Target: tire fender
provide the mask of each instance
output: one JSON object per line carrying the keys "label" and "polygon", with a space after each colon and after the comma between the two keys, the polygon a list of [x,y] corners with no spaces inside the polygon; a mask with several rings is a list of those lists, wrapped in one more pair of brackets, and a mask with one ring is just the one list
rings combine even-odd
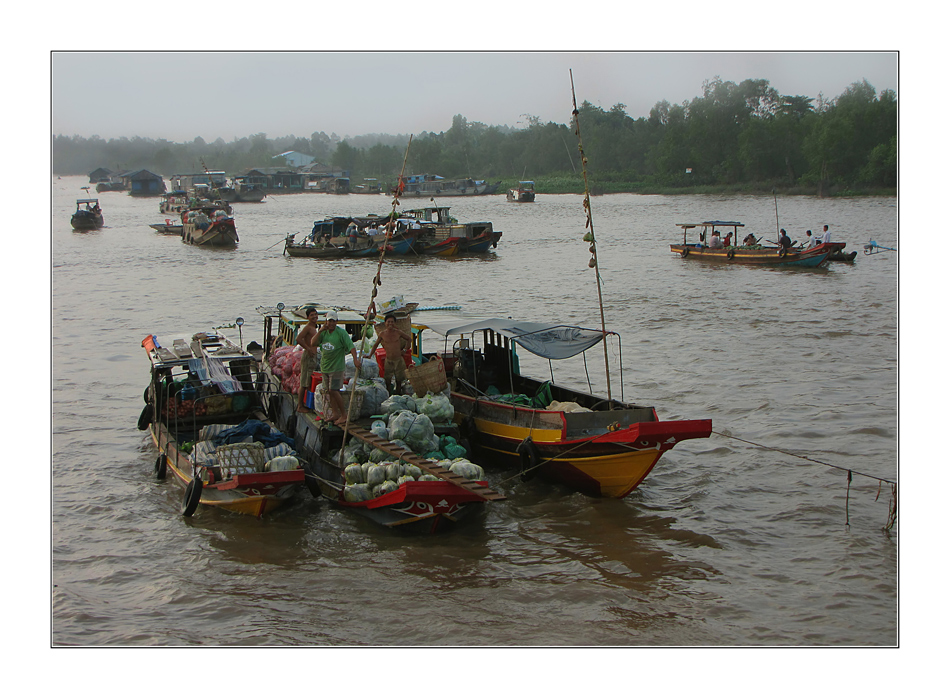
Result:
{"label": "tire fender", "polygon": [[164,480],[167,472],[167,462],[165,453],[161,452],[157,458],[154,467],[154,474],[157,480]]}
{"label": "tire fender", "polygon": [[181,509],[181,514],[186,517],[191,517],[198,507],[203,487],[203,484],[200,478],[195,477],[190,481],[186,487],[182,498]]}
{"label": "tire fender", "polygon": [[153,418],[153,409],[151,404],[144,405],[144,407],[138,419],[137,428],[142,431],[147,430],[152,422]]}
{"label": "tire fender", "polygon": [[536,447],[529,435],[519,444],[516,450],[521,459],[521,481],[527,481],[537,475],[537,467],[540,461],[540,457]]}

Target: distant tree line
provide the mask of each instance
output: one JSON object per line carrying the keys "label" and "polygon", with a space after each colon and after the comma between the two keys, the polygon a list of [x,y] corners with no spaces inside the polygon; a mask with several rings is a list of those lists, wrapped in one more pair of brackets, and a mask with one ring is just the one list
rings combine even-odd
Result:
{"label": "distant tree line", "polygon": [[[867,81],[855,82],[834,100],[779,94],[766,80],[750,79],[737,84],[715,78],[704,83],[702,95],[681,104],[658,101],[647,117],[631,118],[622,103],[605,110],[585,101],[578,110],[590,177],[599,191],[661,191],[710,188],[776,188],[824,193],[890,190],[897,186],[897,96],[892,89],[878,93]],[[308,139],[292,136],[269,139],[263,132],[227,143],[220,138],[210,144],[199,138],[184,144],[141,138],[111,139],[56,136],[53,140],[54,174],[85,174],[100,166],[115,169],[147,168],[165,176],[207,168],[239,174],[255,167],[275,166],[274,155],[291,150],[308,154],[321,163],[349,171],[354,182],[369,176],[392,182],[403,167],[409,136],[373,134],[344,139],[317,131]],[[407,174],[424,173],[514,182],[519,179],[535,179],[539,191],[581,191],[579,152],[572,124],[545,123],[528,114],[526,129],[487,125],[456,115],[449,130],[437,134],[425,132],[413,137],[406,165]]]}

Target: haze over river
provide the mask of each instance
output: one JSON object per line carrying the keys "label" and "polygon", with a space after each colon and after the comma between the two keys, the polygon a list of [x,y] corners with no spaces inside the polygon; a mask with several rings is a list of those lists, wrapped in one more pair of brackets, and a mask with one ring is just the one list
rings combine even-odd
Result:
{"label": "haze over river", "polygon": [[[776,208],[771,196],[603,196],[591,198],[607,326],[622,334],[622,351],[610,355],[615,398],[622,359],[623,399],[655,407],[661,419],[712,418],[710,439],[686,441],[665,454],[638,490],[621,501],[592,499],[555,485],[488,468],[490,484],[508,496],[451,532],[427,538],[400,536],[302,491],[292,504],[261,521],[202,508],[189,520],[179,516],[181,489],[172,478],[157,483],[152,468],[158,451],[137,425],[149,364],[139,342],[153,332],[163,344],[243,318],[242,343],[263,339],[258,307],[314,301],[366,309],[377,259],[332,261],[288,258],[281,253],[285,233],[307,234],[315,220],[334,214],[388,213],[389,196],[308,194],[268,196],[262,204],[234,204],[240,243],[235,250],[202,250],[148,228],[163,221],[158,199],[101,193],[105,229],[75,233],[68,222],[87,177],[63,177],[52,180],[53,405],[51,642],[56,645],[603,646],[887,646],[897,644],[897,527],[885,534],[891,488],[875,479],[897,480],[897,252],[866,256],[860,250],[869,239],[898,248],[896,198],[821,199],[806,197],[778,198],[779,221],[794,240],[829,223],[834,238],[859,251],[856,261],[816,270],[760,269],[682,259],[668,249],[683,236],[676,224],[714,219],[741,220],[749,231],[775,240]],[[472,257],[387,260],[379,299],[399,294],[424,306],[458,304],[462,314],[600,326],[597,291],[588,252],[581,195],[539,195],[533,204],[510,203],[501,195],[440,200],[461,221],[489,220],[504,233],[496,251]],[[603,353],[598,345],[587,357],[554,364],[556,381],[604,393]],[[550,379],[548,363],[521,352],[523,373]],[[847,468],[855,472],[848,498]],[[416,319],[445,315],[429,310]]]}

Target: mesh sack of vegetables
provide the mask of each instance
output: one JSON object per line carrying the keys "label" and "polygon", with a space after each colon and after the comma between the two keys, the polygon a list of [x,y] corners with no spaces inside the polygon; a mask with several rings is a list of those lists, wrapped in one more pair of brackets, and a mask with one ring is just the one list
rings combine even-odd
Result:
{"label": "mesh sack of vegetables", "polygon": [[374,415],[383,414],[382,403],[389,398],[389,393],[386,387],[385,380],[378,378],[367,380],[359,380],[355,389],[364,393],[361,409],[361,417],[369,417]]}
{"label": "mesh sack of vegetables", "polygon": [[454,409],[448,397],[442,394],[434,394],[430,392],[424,396],[415,399],[416,407],[416,412],[427,415],[433,422],[439,424],[452,422],[454,415]]}
{"label": "mesh sack of vegetables", "polygon": [[450,471],[469,480],[485,480],[484,471],[481,467],[465,459],[460,459],[453,462],[452,466],[448,467]]}
{"label": "mesh sack of vegetables", "polygon": [[440,437],[440,449],[446,458],[453,459],[467,456],[466,448],[461,445],[450,435],[444,435]]}
{"label": "mesh sack of vegetables", "polygon": [[[376,361],[370,357],[361,358],[360,379],[371,379],[379,377],[379,367]],[[355,376],[356,371],[352,355],[348,354],[345,359],[344,377],[347,381]]]}
{"label": "mesh sack of vegetables", "polygon": [[351,485],[363,482],[363,472],[361,464],[357,463],[347,464],[344,470],[345,481],[347,485]]}
{"label": "mesh sack of vegetables", "polygon": [[435,436],[433,424],[429,416],[403,411],[391,416],[389,427],[392,438],[404,440],[411,450],[419,454],[437,450],[439,446],[438,438]]}
{"label": "mesh sack of vegetables", "polygon": [[363,442],[353,439],[351,443],[344,448],[344,464],[347,465],[353,463],[361,463],[367,459],[367,455]]}
{"label": "mesh sack of vegetables", "polygon": [[360,502],[372,499],[373,497],[371,488],[366,483],[357,483],[359,484],[347,485],[344,488],[344,499],[348,502]]}
{"label": "mesh sack of vegetables", "polygon": [[388,416],[390,416],[400,411],[406,411],[415,412],[416,403],[414,397],[400,394],[395,394],[384,400],[381,406],[382,412]]}

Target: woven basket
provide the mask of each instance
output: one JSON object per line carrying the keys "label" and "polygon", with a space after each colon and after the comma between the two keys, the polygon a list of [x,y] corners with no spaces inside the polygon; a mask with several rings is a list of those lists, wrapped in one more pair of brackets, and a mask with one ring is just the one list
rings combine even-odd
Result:
{"label": "woven basket", "polygon": [[444,365],[441,357],[437,356],[422,364],[413,366],[408,368],[408,376],[414,391],[419,398],[430,392],[437,393],[443,391],[447,384]]}
{"label": "woven basket", "polygon": [[219,466],[223,468],[253,468],[255,472],[262,471],[265,462],[263,444],[256,443],[243,443],[229,444],[218,446],[216,452]]}

